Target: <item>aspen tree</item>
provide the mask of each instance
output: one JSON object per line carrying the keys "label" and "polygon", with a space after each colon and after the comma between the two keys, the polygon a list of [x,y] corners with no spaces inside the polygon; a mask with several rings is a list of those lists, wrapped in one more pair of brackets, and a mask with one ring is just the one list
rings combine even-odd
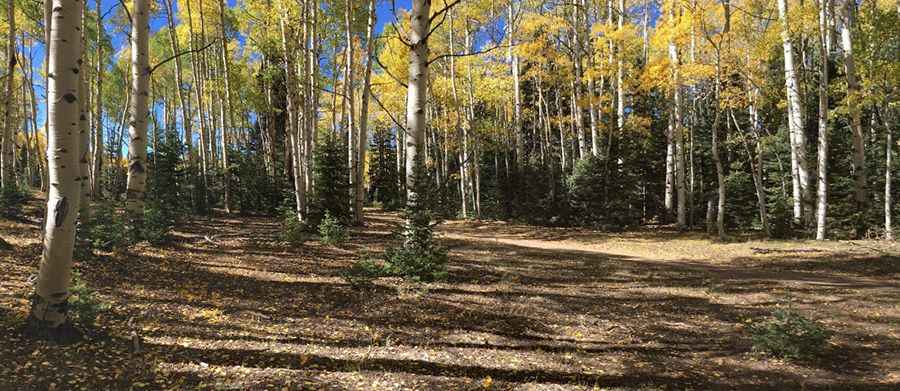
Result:
{"label": "aspen tree", "polygon": [[866,206],[867,179],[864,135],[861,122],[861,112],[859,104],[860,97],[860,89],[853,52],[853,31],[855,19],[855,1],[849,0],[844,0],[843,8],[843,24],[841,30],[841,45],[843,52],[844,67],[847,80],[847,100],[851,119],[850,124],[854,149],[852,163],[852,170],[854,178],[854,199],[858,213],[855,233],[858,238],[865,234],[865,216],[862,212]]}
{"label": "aspen tree", "polygon": [[831,34],[832,30],[828,25],[829,21],[829,9],[831,5],[831,0],[819,0],[819,27],[820,43],[819,43],[821,66],[820,76],[818,85],[819,101],[818,126],[817,183],[816,224],[816,240],[826,240],[826,224],[828,204],[828,150],[829,146],[828,111],[828,92],[829,72],[828,68],[829,58],[829,43],[832,38]]}
{"label": "aspen tree", "polygon": [[359,121],[358,152],[357,163],[358,161],[358,168],[356,172],[356,186],[354,206],[355,218],[357,224],[362,222],[363,203],[365,198],[365,190],[363,184],[364,164],[366,160],[366,150],[368,135],[369,100],[371,93],[371,77],[375,52],[374,32],[376,21],[376,4],[375,0],[369,0],[368,11],[368,23],[366,37],[366,64],[364,73],[363,90],[361,101],[361,108]]}
{"label": "aspen tree", "polygon": [[96,25],[97,41],[95,77],[96,101],[93,117],[94,121],[94,138],[93,142],[94,148],[92,157],[91,186],[92,198],[97,199],[101,194],[102,173],[104,149],[103,104],[103,97],[102,93],[103,89],[104,72],[103,49],[102,39],[105,34],[102,21],[101,6],[101,0],[95,0],[95,11],[97,12]]}
{"label": "aspen tree", "polygon": [[80,35],[81,18],[80,1],[52,0],[52,6],[48,69],[53,76],[49,78],[47,115],[49,132],[48,145],[49,182],[42,255],[28,322],[40,334],[63,340],[70,340],[78,335],[68,322],[67,311],[75,235],[75,222],[80,194],[78,183],[78,154],[79,77],[82,51],[81,40],[71,38]]}
{"label": "aspen tree", "polygon": [[426,124],[425,112],[427,95],[429,51],[427,38],[430,32],[431,0],[413,0],[410,16],[410,27],[406,43],[410,46],[409,59],[409,73],[407,93],[407,125],[405,140],[407,202],[411,205],[415,205],[419,198],[414,185],[417,166],[423,160],[418,150],[424,139],[424,132]]}
{"label": "aspen tree", "polygon": [[15,152],[14,145],[14,127],[13,102],[15,87],[15,79],[14,74],[17,63],[16,46],[16,28],[14,7],[13,0],[7,0],[7,19],[8,29],[7,56],[6,85],[4,111],[4,125],[2,141],[2,151],[0,151],[0,186],[7,188],[15,186],[14,165],[14,156]]}
{"label": "aspen tree", "polygon": [[149,90],[150,86],[149,49],[149,0],[134,0],[132,13],[131,58],[132,86],[130,94],[132,95],[130,111],[129,130],[130,141],[128,151],[128,169],[126,203],[126,211],[134,225],[139,228],[142,223],[147,174],[147,122],[149,115]]}
{"label": "aspen tree", "polygon": [[790,28],[788,0],[778,0],[779,15],[781,20],[781,34],[783,45],[785,80],[787,99],[787,112],[791,152],[793,192],[793,209],[795,221],[799,222],[803,215],[803,204],[809,201],[810,178],[806,148],[807,148],[807,141],[803,126],[802,114],[804,110],[800,95],[800,87],[794,61],[793,45],[790,34]]}

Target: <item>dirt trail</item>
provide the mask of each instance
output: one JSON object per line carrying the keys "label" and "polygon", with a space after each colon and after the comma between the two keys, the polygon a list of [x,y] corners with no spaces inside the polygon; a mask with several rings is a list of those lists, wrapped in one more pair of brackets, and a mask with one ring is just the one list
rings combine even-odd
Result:
{"label": "dirt trail", "polygon": [[[101,317],[92,343],[62,348],[57,355],[47,345],[22,338],[15,324],[27,308],[28,276],[36,269],[36,224],[0,225],[0,233],[18,246],[15,253],[2,253],[1,267],[10,274],[0,287],[0,309],[6,320],[0,329],[0,361],[15,365],[0,365],[0,388],[77,388],[216,389],[536,389],[789,389],[793,388],[890,389],[900,383],[900,300],[897,259],[838,244],[823,245],[820,252],[792,252],[811,247],[809,243],[747,243],[712,245],[696,236],[657,231],[611,234],[497,223],[448,221],[440,228],[441,242],[452,250],[449,281],[419,286],[383,278],[367,289],[352,288],[339,274],[357,258],[375,254],[395,241],[391,233],[397,222],[395,215],[371,212],[364,227],[353,230],[349,244],[331,248],[312,241],[294,248],[277,241],[278,225],[270,218],[220,217],[196,220],[178,229],[171,244],[158,248],[143,246],[79,265],[85,278],[113,308]],[[828,358],[810,364],[763,359],[750,352],[745,320],[762,317],[789,293],[797,308],[836,331]],[[129,352],[131,334],[142,336],[144,353]],[[753,246],[787,251],[754,254]]]}

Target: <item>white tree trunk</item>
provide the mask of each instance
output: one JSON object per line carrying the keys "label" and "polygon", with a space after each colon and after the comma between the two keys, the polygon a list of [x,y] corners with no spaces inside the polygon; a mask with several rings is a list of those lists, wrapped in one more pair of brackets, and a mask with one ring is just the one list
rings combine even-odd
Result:
{"label": "white tree trunk", "polygon": [[16,65],[16,51],[15,16],[13,0],[7,0],[7,7],[8,34],[7,53],[8,66],[6,70],[6,89],[4,111],[4,125],[2,141],[2,151],[0,151],[0,184],[4,188],[10,187],[15,185],[14,169],[14,132],[13,99],[15,88],[14,79],[15,81],[14,73]]}
{"label": "white tree trunk", "polygon": [[829,78],[828,69],[829,47],[828,43],[831,39],[831,30],[828,26],[828,10],[831,1],[822,0],[819,12],[819,20],[821,73],[819,83],[819,99],[818,130],[819,134],[818,147],[818,179],[816,221],[816,240],[826,240],[826,223],[828,203],[827,199],[828,191],[827,165],[828,161],[828,131],[828,82]]}
{"label": "white tree trunk", "polygon": [[798,79],[793,57],[793,49],[790,34],[790,26],[788,16],[788,0],[778,0],[779,13],[782,23],[782,30],[781,35],[783,44],[785,79],[787,98],[788,124],[790,137],[793,179],[793,195],[794,219],[799,222],[803,215],[803,204],[812,201],[807,199],[811,190],[807,154],[807,142],[802,120],[803,107],[800,95]]}
{"label": "white tree trunk", "polygon": [[[90,214],[90,201],[91,197],[90,176],[91,161],[90,158],[90,145],[91,145],[89,116],[90,112],[88,98],[90,94],[89,86],[85,72],[79,72],[79,104],[80,108],[79,119],[79,176],[78,180],[81,192],[79,206],[79,214],[82,219],[87,218]],[[86,21],[85,17],[86,5],[83,0],[81,3],[81,29],[80,39],[82,48],[86,47]],[[90,67],[83,64],[81,69],[87,69]]]}
{"label": "white tree trunk", "polygon": [[893,209],[891,182],[892,180],[892,159],[893,141],[891,128],[885,124],[885,177],[884,199],[885,199],[884,209],[885,217],[884,223],[885,233],[885,238],[888,240],[893,240],[892,215],[892,207]]}
{"label": "white tree trunk", "polygon": [[524,142],[521,113],[522,109],[520,90],[520,74],[519,57],[512,49],[515,44],[515,11],[514,9],[515,1],[510,1],[508,8],[508,16],[507,25],[509,41],[508,52],[508,58],[510,63],[513,82],[513,126],[515,137],[516,158],[518,166],[520,169],[524,163],[525,155]]}
{"label": "white tree trunk", "polygon": [[227,35],[225,31],[225,8],[224,0],[219,0],[220,33],[220,38],[222,41],[220,47],[220,53],[223,66],[223,74],[224,100],[222,103],[222,161],[224,188],[224,207],[226,213],[231,213],[230,190],[230,175],[228,159],[229,135],[229,131],[228,126],[233,127],[235,122],[233,117],[231,105],[230,64],[230,56],[228,50],[228,42]]}
{"label": "white tree trunk", "polygon": [[357,182],[360,176],[356,173],[361,169],[357,148],[357,144],[361,143],[356,127],[355,97],[354,78],[354,54],[353,33],[352,29],[353,25],[353,7],[351,2],[347,2],[345,12],[345,35],[346,39],[345,58],[345,75],[344,79],[345,91],[345,104],[348,109],[347,118],[347,145],[348,157],[350,196],[350,206],[352,210],[354,222],[359,223],[362,217],[362,210],[356,210],[357,191],[361,187]]}
{"label": "white tree trunk", "polygon": [[35,296],[30,315],[38,327],[53,329],[66,322],[65,303],[68,299],[71,276],[72,258],[75,236],[75,219],[79,202],[80,190],[77,182],[79,146],[77,142],[79,106],[78,97],[78,75],[80,71],[82,50],[80,40],[71,38],[79,36],[81,13],[77,3],[63,0],[52,0],[52,27],[50,33],[49,72],[55,76],[49,79],[47,116],[49,125],[48,156],[50,185],[48,194],[43,243],[44,247],[35,286]]}
{"label": "white tree trunk", "polygon": [[[97,59],[95,72],[96,96],[94,118],[94,142],[92,178],[91,186],[93,199],[100,197],[102,192],[101,186],[104,149],[103,108],[103,100],[102,89],[104,66],[102,46],[100,43],[104,34],[104,28],[102,23],[102,19],[100,14],[96,20],[96,31],[98,35],[98,40],[96,56]],[[101,9],[101,0],[95,0],[95,7],[97,10]]]}
{"label": "white tree trunk", "polygon": [[[844,66],[847,79],[848,94],[847,98],[851,119],[850,123],[854,150],[852,164],[854,179],[854,197],[857,210],[861,212],[866,205],[867,176],[865,162],[865,147],[864,136],[861,121],[861,113],[859,102],[861,98],[859,82],[857,78],[855,63],[853,55],[852,32],[854,21],[854,11],[855,1],[845,0],[843,28],[841,30],[841,43],[843,51]],[[856,234],[858,238],[865,234],[865,219],[863,213],[859,213],[858,221],[856,223]]]}
{"label": "white tree trunk", "polygon": [[574,65],[573,100],[572,105],[573,111],[572,115],[578,142],[578,159],[586,158],[587,150],[583,121],[583,114],[580,106],[578,102],[581,98],[582,80],[583,69],[582,69],[583,43],[580,36],[580,31],[581,24],[579,15],[582,8],[578,0],[573,0],[572,4],[573,8],[572,24],[573,56],[572,61]]}
{"label": "white tree trunk", "polygon": [[368,11],[368,23],[366,37],[366,64],[364,74],[364,80],[359,121],[358,152],[357,160],[358,164],[358,168],[356,172],[356,187],[354,207],[356,224],[362,223],[363,217],[363,206],[365,198],[364,177],[364,169],[366,158],[366,154],[368,135],[369,100],[371,93],[371,77],[375,52],[375,45],[374,38],[376,19],[376,7],[375,0],[369,0]]}
{"label": "white tree trunk", "polygon": [[131,41],[132,67],[132,79],[130,123],[129,129],[130,141],[128,151],[128,170],[126,202],[126,210],[130,219],[139,225],[142,219],[146,186],[147,170],[147,122],[149,115],[149,29],[149,0],[134,0],[132,14],[132,34]]}
{"label": "white tree trunk", "polygon": [[[687,226],[687,217],[686,213],[687,199],[685,178],[684,155],[684,134],[682,125],[680,60],[678,54],[678,46],[674,41],[670,41],[668,46],[670,61],[672,65],[673,88],[672,115],[672,130],[674,134],[675,150],[674,164],[675,168],[675,186],[677,190],[677,224],[681,229]],[[670,15],[673,24],[676,21],[677,10],[673,9]]]}
{"label": "white tree trunk", "polygon": [[427,39],[430,29],[430,16],[431,0],[413,0],[410,16],[410,25],[408,41],[411,46],[409,56],[409,78],[407,96],[407,127],[405,144],[406,154],[406,172],[407,202],[414,206],[419,197],[415,192],[415,173],[418,165],[425,162],[418,155],[418,147],[424,140],[424,131],[426,124],[425,111],[426,105],[428,78],[428,57],[429,51]]}

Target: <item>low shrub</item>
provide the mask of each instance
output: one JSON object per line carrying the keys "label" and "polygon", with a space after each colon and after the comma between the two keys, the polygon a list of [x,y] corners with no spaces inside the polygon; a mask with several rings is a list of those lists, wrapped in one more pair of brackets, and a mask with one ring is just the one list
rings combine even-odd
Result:
{"label": "low shrub", "polygon": [[76,252],[80,255],[92,255],[92,250],[113,251],[128,245],[130,241],[123,216],[118,213],[113,205],[108,203],[98,203],[92,206],[92,213],[79,221],[77,228],[77,240]]}
{"label": "low shrub", "polygon": [[13,216],[17,213],[19,208],[28,198],[28,193],[22,188],[16,185],[0,188],[0,213],[4,216]]}
{"label": "low shrub", "polygon": [[338,245],[347,240],[348,235],[346,229],[337,218],[333,217],[327,210],[324,216],[318,227],[321,243],[328,245]]}
{"label": "low shrub", "polygon": [[769,318],[750,325],[753,349],[775,357],[779,357],[791,359],[808,359],[820,354],[824,349],[831,333],[819,323],[803,316],[789,307],[774,310]]}
{"label": "low shrub", "polygon": [[110,309],[110,305],[98,298],[95,291],[87,285],[78,272],[74,272],[72,286],[70,289],[70,296],[68,300],[69,311],[68,314],[71,319],[85,327],[93,327],[99,314]]}
{"label": "low shrub", "polygon": [[280,235],[281,240],[292,245],[299,245],[309,239],[309,234],[307,225],[298,220],[296,212],[292,206],[283,206],[280,208],[281,222],[282,229]]}
{"label": "low shrub", "polygon": [[156,203],[148,203],[145,207],[143,221],[141,229],[141,239],[145,240],[152,244],[158,244],[165,243],[169,238],[169,234],[176,222],[176,216],[170,211],[166,209],[161,205]]}

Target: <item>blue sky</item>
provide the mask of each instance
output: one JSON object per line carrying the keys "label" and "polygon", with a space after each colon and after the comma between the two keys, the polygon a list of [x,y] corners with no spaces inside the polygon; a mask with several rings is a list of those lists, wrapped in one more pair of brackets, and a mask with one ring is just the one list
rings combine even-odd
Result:
{"label": "blue sky", "polygon": [[[37,78],[35,87],[39,102],[38,106],[38,124],[44,123],[45,101],[45,81],[40,77],[43,65],[44,49],[42,45],[38,44],[34,48],[34,74]],[[381,32],[385,26],[395,20],[394,12],[390,0],[377,0],[377,19],[376,32]],[[155,33],[167,25],[166,16],[163,0],[150,0],[157,2],[161,10],[150,20],[151,34]],[[112,45],[118,53],[128,42],[128,37],[123,33],[113,34],[107,26],[107,34],[111,34]],[[101,0],[101,12],[106,13],[115,7],[120,7],[120,0]],[[398,11],[410,8],[411,0],[396,0],[395,3]],[[237,7],[238,0],[226,0],[229,7]],[[87,0],[87,4],[90,9],[95,8],[94,1]],[[131,7],[131,1],[125,0],[124,3]],[[179,1],[175,0],[176,9]]]}

